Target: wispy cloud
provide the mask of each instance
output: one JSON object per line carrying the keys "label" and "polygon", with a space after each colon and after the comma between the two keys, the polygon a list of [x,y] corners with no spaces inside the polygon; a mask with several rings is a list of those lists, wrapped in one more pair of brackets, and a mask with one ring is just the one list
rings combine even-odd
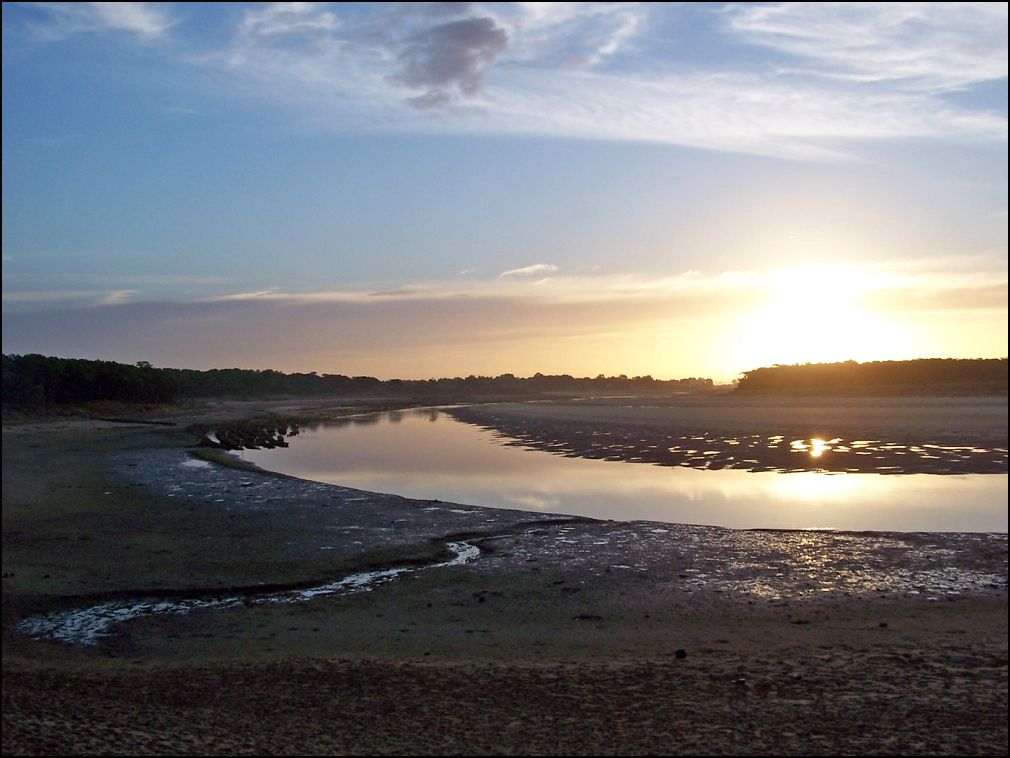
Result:
{"label": "wispy cloud", "polygon": [[[622,303],[679,300],[703,305],[707,300],[737,302],[742,309],[759,299],[788,297],[789,290],[815,287],[845,289],[854,297],[882,307],[889,301],[899,310],[903,303],[945,302],[964,309],[993,307],[993,297],[1007,291],[1007,272],[990,271],[981,257],[974,269],[969,258],[897,261],[875,265],[838,263],[759,270],[730,270],[707,274],[696,270],[660,277],[629,273],[559,275],[559,267],[543,262],[505,271],[493,278],[453,278],[443,281],[414,282],[383,290],[350,287],[332,290],[292,290],[277,286],[241,291],[221,291],[226,279],[164,276],[103,279],[131,286],[82,288],[76,287],[29,288],[17,275],[4,278],[22,287],[2,293],[5,304],[104,305],[125,302],[157,302],[166,299],[165,285],[173,283],[202,284],[202,288],[186,297],[174,297],[181,302],[203,303],[224,302],[268,302],[305,305],[322,303],[371,304],[385,302],[502,299],[570,304]],[[545,279],[552,284],[548,289],[538,285]],[[205,293],[216,284],[217,294]],[[103,277],[93,277],[90,282],[97,284]]]}
{"label": "wispy cloud", "polygon": [[[960,107],[939,94],[1006,75],[1006,7],[995,4],[966,9],[960,4],[834,4],[732,5],[722,8],[718,30],[724,44],[761,45],[790,60],[776,66],[746,67],[680,60],[663,46],[647,44],[657,10],[636,4],[396,4],[365,13],[341,14],[327,5],[295,3],[264,6],[247,11],[228,47],[192,58],[203,65],[221,67],[244,84],[242,90],[270,102],[285,101],[327,128],[401,131],[516,134],[657,142],[807,160],[832,160],[852,156],[857,141],[906,137],[1003,141],[1008,126],[1004,114]],[[676,15],[678,6],[665,6],[661,12]]]}
{"label": "wispy cloud", "polygon": [[949,91],[980,82],[1007,77],[1007,3],[865,3],[784,3],[731,5],[724,11],[728,30],[750,42],[796,57],[798,70],[807,75],[817,75],[858,82],[884,82],[903,89],[933,92]]}
{"label": "wispy cloud", "polygon": [[270,288],[258,290],[248,291],[216,296],[209,299],[217,301],[234,301],[259,300],[282,299],[286,297],[278,288]]}
{"label": "wispy cloud", "polygon": [[78,2],[74,3],[35,3],[29,4],[39,12],[38,18],[31,22],[30,28],[40,38],[50,40],[60,40],[77,34],[110,31],[130,33],[141,39],[154,39],[163,36],[177,22],[162,3],[130,2]]}
{"label": "wispy cloud", "polygon": [[[945,95],[1007,77],[1007,7],[1005,3],[793,3],[705,5],[706,32],[716,48],[748,52],[749,58],[684,56],[657,32],[660,23],[688,15],[681,6],[628,3],[396,3],[354,7],[323,3],[270,3],[245,7],[224,39],[198,50],[182,26],[170,54],[211,71],[229,97],[247,96],[317,128],[343,130],[517,134],[631,140],[803,160],[850,160],[868,139],[934,138],[1006,144],[1007,120],[1003,112],[960,105]],[[165,36],[178,20],[160,3],[36,3],[33,27],[39,36],[55,39],[82,32],[121,31],[146,40]],[[768,50],[768,59],[753,65],[754,48]]]}
{"label": "wispy cloud", "polygon": [[509,33],[510,46],[503,62],[569,67],[596,66],[633,45],[636,34],[646,26],[651,10],[649,4],[634,2],[578,2],[562,3],[539,2],[535,3],[487,3],[480,6],[482,12],[489,14]]}
{"label": "wispy cloud", "polygon": [[106,294],[99,299],[99,304],[104,306],[117,305],[131,301],[138,292],[135,290],[121,289],[123,290],[115,290]]}
{"label": "wispy cloud", "polygon": [[[657,34],[658,20],[675,21],[686,12],[679,4],[595,3],[396,3],[350,8],[339,4],[294,2],[253,5],[242,11],[225,41],[200,49],[188,42],[180,25],[179,43],[169,54],[214,71],[230,97],[244,94],[320,128],[335,130],[526,135],[653,142],[805,160],[853,159],[864,140],[926,138],[998,142],[1006,141],[1007,119],[1003,113],[954,103],[946,94],[1007,77],[1007,7],[1001,3],[792,3],[707,5],[705,11],[716,23],[705,30],[717,46],[752,51],[757,47],[770,51],[761,66],[678,55],[678,48]],[[160,3],[36,3],[35,35],[53,40],[84,32],[117,31],[148,40],[165,36],[178,20]]]}
{"label": "wispy cloud", "polygon": [[12,306],[18,310],[36,310],[56,307],[61,309],[102,305],[118,305],[128,302],[139,292],[135,290],[94,290],[72,289],[56,289],[52,290],[21,290],[12,292],[3,291],[2,300],[6,310]]}
{"label": "wispy cloud", "polygon": [[546,263],[537,263],[528,266],[506,270],[499,274],[499,278],[516,277],[523,277],[538,276],[553,273],[558,271],[559,267],[555,265]]}
{"label": "wispy cloud", "polygon": [[239,27],[238,34],[240,39],[264,46],[295,47],[313,47],[313,43],[323,44],[329,40],[331,33],[341,26],[335,14],[327,8],[325,3],[283,2],[263,4],[246,11]]}
{"label": "wispy cloud", "polygon": [[[563,134],[567,136],[655,142],[798,159],[829,160],[851,157],[854,141],[867,139],[930,138],[1005,140],[1007,119],[997,114],[960,109],[920,94],[877,91],[831,91],[809,83],[771,79],[750,73],[699,73],[649,80],[588,71],[556,72],[551,85],[535,82],[536,74],[515,78],[516,87],[495,93],[498,123],[503,131],[527,134]],[[471,122],[457,125],[463,131],[477,131],[483,125]]]}
{"label": "wispy cloud", "polygon": [[[194,299],[211,291],[219,290],[227,283],[223,277],[190,275],[116,275],[76,274],[4,273],[2,300],[4,311],[35,311],[55,308],[60,309],[117,305],[135,301],[148,302],[169,298]],[[5,262],[14,260],[5,256]]]}

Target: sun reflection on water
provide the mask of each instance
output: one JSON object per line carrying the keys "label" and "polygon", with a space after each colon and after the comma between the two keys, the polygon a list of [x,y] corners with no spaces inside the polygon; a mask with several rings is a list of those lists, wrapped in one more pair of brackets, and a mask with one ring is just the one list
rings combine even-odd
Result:
{"label": "sun reflection on water", "polygon": [[794,440],[790,442],[790,446],[791,452],[800,453],[807,452],[811,458],[819,458],[825,453],[831,451],[833,447],[843,440],[837,437],[830,440],[826,440],[819,438],[812,438],[808,440]]}
{"label": "sun reflection on water", "polygon": [[837,500],[851,496],[860,490],[862,484],[873,484],[877,482],[850,475],[810,471],[775,476],[767,480],[772,486],[772,492],[783,500],[816,502],[824,500]]}
{"label": "sun reflection on water", "polygon": [[[627,440],[614,430],[597,430],[573,440],[547,438],[536,447],[537,440],[492,431],[443,415],[438,424],[428,424],[428,416],[403,415],[397,424],[381,416],[374,424],[322,427],[299,436],[288,448],[243,451],[244,458],[265,468],[316,481],[327,481],[373,492],[392,492],[414,498],[612,519],[704,524],[742,528],[835,529],[941,531],[1006,531],[1006,476],[966,475],[937,477],[928,475],[884,476],[874,473],[893,461],[877,441],[829,438],[827,433],[804,439],[779,435],[737,435],[719,456],[720,437],[714,434],[667,437],[639,432]],[[873,458],[860,470],[857,451]],[[677,465],[638,465],[632,462],[672,461]],[[779,453],[765,454],[766,445],[776,440]]]}

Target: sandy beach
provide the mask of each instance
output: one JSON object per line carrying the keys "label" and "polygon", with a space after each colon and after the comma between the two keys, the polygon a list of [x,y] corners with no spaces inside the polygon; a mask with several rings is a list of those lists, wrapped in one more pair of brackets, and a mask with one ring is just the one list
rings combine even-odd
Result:
{"label": "sandy beach", "polygon": [[[210,416],[294,409],[246,404],[162,415],[176,426],[72,420],[5,424],[3,434],[3,750],[5,754],[168,753],[203,754],[448,754],[1004,754],[1007,747],[1007,535],[749,531],[645,522],[607,521],[407,499],[207,463],[194,457],[187,425]],[[1006,450],[1006,398],[990,402],[860,400],[844,419],[872,439],[935,440]],[[510,417],[540,423],[568,415],[599,426],[630,424],[764,432],[766,419],[792,419],[758,401],[709,400],[629,412],[611,404],[509,406]],[[101,606],[118,609],[151,602],[207,604],[187,612],[141,613],[86,640],[62,621],[68,612]],[[333,590],[302,603],[288,599],[365,573],[402,571],[361,591]],[[797,430],[838,411],[806,400],[792,412]],[[474,548],[474,559],[452,563],[456,544]],[[53,622],[34,637],[29,622],[45,618]]]}

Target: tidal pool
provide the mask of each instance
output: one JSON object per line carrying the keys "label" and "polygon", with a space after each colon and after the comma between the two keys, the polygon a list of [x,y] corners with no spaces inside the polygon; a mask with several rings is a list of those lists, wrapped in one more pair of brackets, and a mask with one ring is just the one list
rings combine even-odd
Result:
{"label": "tidal pool", "polygon": [[239,451],[236,455],[263,468],[307,479],[421,499],[619,520],[645,520],[730,527],[949,532],[1007,532],[1007,474],[963,474],[959,475],[796,472],[754,472],[737,469],[716,470],[567,456],[507,444],[509,437],[460,421],[437,408],[366,415],[302,431],[284,448]]}

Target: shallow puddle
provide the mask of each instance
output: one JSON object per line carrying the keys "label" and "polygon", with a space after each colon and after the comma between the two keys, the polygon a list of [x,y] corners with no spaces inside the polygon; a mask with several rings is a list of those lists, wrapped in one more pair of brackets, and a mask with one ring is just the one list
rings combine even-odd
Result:
{"label": "shallow puddle", "polygon": [[[456,419],[461,410],[426,409],[362,416],[301,431],[286,448],[241,451],[235,454],[264,468],[307,479],[423,499],[621,520],[648,520],[745,528],[822,528],[852,530],[1005,532],[1007,528],[1007,474],[931,474],[881,475],[915,470],[913,466],[892,463],[910,455],[971,455],[972,448],[899,445],[878,440],[797,440],[778,435],[721,436],[696,434],[667,441],[655,430],[610,430],[584,430],[586,440],[569,428],[567,435],[509,434]],[[837,471],[821,465],[834,456],[844,455],[843,463],[863,453],[874,457],[872,474],[856,464]],[[777,448],[775,461],[786,460],[789,466],[775,465],[758,451],[769,446]],[[995,467],[1007,456],[1005,451],[985,450]]]}

